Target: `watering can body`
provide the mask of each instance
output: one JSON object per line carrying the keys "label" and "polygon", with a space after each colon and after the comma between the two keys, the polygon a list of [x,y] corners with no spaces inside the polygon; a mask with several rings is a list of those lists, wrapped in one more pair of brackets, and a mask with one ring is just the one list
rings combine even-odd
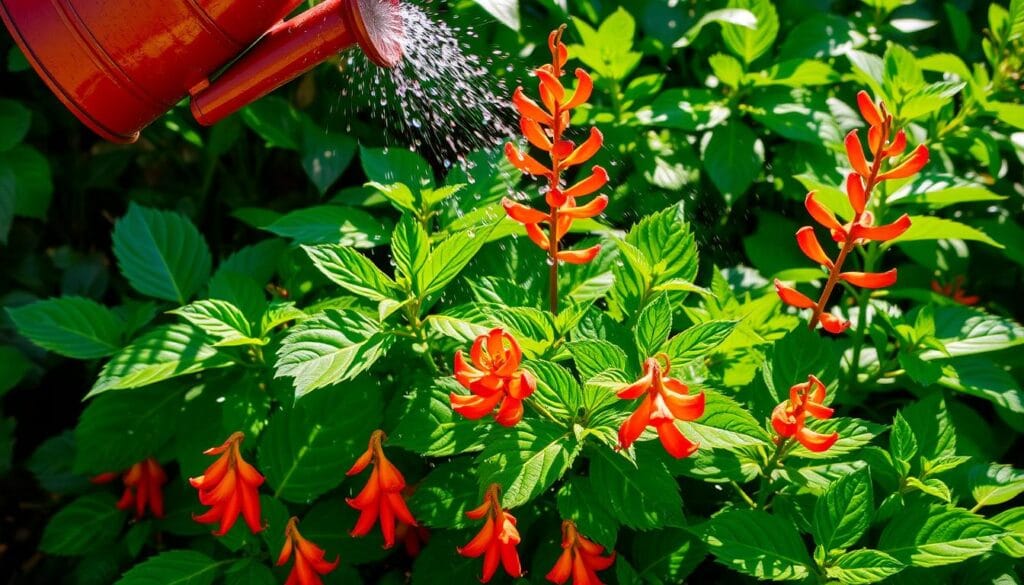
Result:
{"label": "watering can body", "polygon": [[358,44],[376,64],[393,67],[401,58],[398,0],[328,0],[288,21],[283,21],[303,0],[0,0],[0,16],[30,62],[54,93],[83,122],[102,137],[115,142],[133,142],[141,129],[191,95],[193,112],[200,123],[211,124],[296,77],[346,47]]}

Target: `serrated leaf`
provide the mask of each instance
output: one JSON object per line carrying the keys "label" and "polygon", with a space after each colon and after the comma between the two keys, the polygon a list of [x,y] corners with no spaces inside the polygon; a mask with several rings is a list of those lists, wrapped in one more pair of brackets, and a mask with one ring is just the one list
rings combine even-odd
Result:
{"label": "serrated leaf", "polygon": [[791,456],[809,459],[832,459],[855,452],[870,443],[874,438],[885,430],[885,426],[854,418],[836,417],[831,419],[815,421],[808,424],[808,428],[823,434],[839,433],[839,439],[825,452],[815,453],[798,443],[791,452]]}
{"label": "serrated leaf", "polygon": [[698,389],[691,388],[691,393],[701,390],[705,393],[705,411],[703,416],[695,422],[679,421],[677,425],[686,437],[695,442],[699,442],[702,447],[728,450],[752,446],[764,446],[770,444],[771,438],[748,410],[731,398],[709,389]]}
{"label": "serrated leaf", "polygon": [[127,571],[114,585],[209,585],[213,583],[222,567],[234,559],[216,561],[204,554],[189,550],[172,550],[153,557]]}
{"label": "serrated leaf", "polygon": [[125,326],[113,311],[89,299],[78,297],[64,297],[40,301],[20,307],[7,309],[8,313],[20,333],[37,345],[58,354],[78,359],[92,359],[110,355],[120,349]]}
{"label": "serrated leaf", "polygon": [[923,567],[933,567],[960,562],[988,551],[1005,534],[1005,530],[998,525],[961,508],[934,505],[930,506],[917,505],[908,507],[895,515],[883,531],[878,544],[879,549],[906,564]]}
{"label": "serrated leaf", "polygon": [[465,517],[465,512],[475,508],[479,502],[479,483],[476,478],[471,460],[467,458],[459,458],[437,466],[426,475],[409,498],[408,504],[414,517],[425,526],[436,528],[461,528],[473,525],[474,521]]}
{"label": "serrated leaf", "polygon": [[926,241],[950,239],[956,239],[981,242],[997,248],[1005,247],[992,239],[982,231],[962,223],[953,220],[931,216],[911,216],[911,225],[909,229],[897,238],[887,241],[885,246],[896,245],[905,242]]}
{"label": "serrated leaf", "polygon": [[398,272],[411,281],[424,266],[428,260],[430,249],[428,234],[422,225],[411,214],[406,214],[399,220],[391,239],[392,252]]}
{"label": "serrated leaf", "polygon": [[1008,465],[988,464],[980,464],[971,468],[968,478],[972,496],[976,503],[975,509],[987,506],[1003,504],[1015,498],[1024,492],[1024,473]]}
{"label": "serrated leaf", "polygon": [[486,486],[496,482],[502,486],[502,504],[508,507],[516,507],[531,501],[545,491],[567,471],[579,452],[580,447],[566,428],[543,419],[522,421],[512,428],[496,428],[490,435],[484,450],[479,457],[479,474],[481,485]]}
{"label": "serrated leaf", "polygon": [[191,325],[178,323],[158,327],[139,337],[126,348],[117,353],[103,368],[97,380],[86,398],[112,390],[137,388],[181,376],[230,365],[232,361],[229,356],[217,351],[212,338]]}
{"label": "serrated leaf", "polygon": [[263,345],[263,340],[253,338],[250,324],[240,309],[227,301],[214,299],[205,299],[169,312],[182,317],[206,333],[218,339],[214,346]]}
{"label": "serrated leaf", "polygon": [[873,493],[870,474],[865,467],[832,483],[818,499],[814,509],[814,540],[828,551],[836,549],[844,549],[856,543],[866,531],[870,525],[874,510]]}
{"label": "serrated leaf", "polygon": [[923,480],[913,477],[908,477],[905,481],[907,488],[918,490],[923,493],[934,497],[946,503],[951,503],[952,497],[951,491],[945,483],[936,478],[927,478]]}
{"label": "serrated leaf", "polygon": [[411,396],[406,395],[398,424],[389,436],[389,444],[423,455],[434,457],[449,456],[482,449],[484,435],[481,431],[481,423],[459,415],[453,411],[449,396],[449,392],[462,392],[461,386],[452,378],[437,379],[431,384],[417,384]]}
{"label": "serrated leaf", "polygon": [[333,205],[323,205],[293,211],[277,219],[262,229],[304,245],[330,244],[358,248],[370,248],[387,243],[389,238],[390,226],[385,222],[359,209]]}
{"label": "serrated leaf", "polygon": [[891,556],[881,551],[870,549],[861,549],[845,553],[839,556],[832,565],[826,568],[826,572],[829,577],[847,585],[866,585],[879,582],[903,570],[905,565]]}
{"label": "serrated leaf", "polygon": [[593,339],[574,341],[568,344],[569,349],[573,356],[574,362],[582,379],[588,380],[602,372],[611,369],[625,370],[627,361],[626,354],[617,346],[605,340]]}
{"label": "serrated leaf", "polygon": [[727,6],[731,9],[745,9],[751,11],[757,21],[754,28],[747,26],[747,22],[736,23],[729,21],[722,24],[722,36],[727,47],[735,54],[749,64],[770,49],[779,32],[779,19],[775,9],[770,0],[731,0]]}
{"label": "serrated leaf", "polygon": [[1016,558],[1024,558],[1024,507],[1016,507],[1004,511],[992,517],[991,521],[1007,529],[1007,533],[996,545],[995,549],[1009,556]]}
{"label": "serrated leaf", "polygon": [[625,526],[639,530],[648,530],[668,526],[685,526],[678,485],[664,464],[650,452],[638,448],[636,466],[621,455],[609,449],[600,448],[589,451],[590,469],[590,479],[593,489],[602,497],[608,511]]}
{"label": "serrated leaf", "polygon": [[366,442],[372,431],[379,426],[381,418],[380,390],[369,384],[355,384],[333,388],[310,395],[290,408],[283,409],[272,415],[259,447],[258,455],[259,467],[275,497],[292,502],[309,502],[337,486],[345,478],[345,473],[366,448]]}
{"label": "serrated leaf", "polygon": [[113,235],[113,249],[121,271],[135,290],[145,295],[183,305],[205,284],[210,275],[212,260],[208,246],[197,228],[181,214],[142,207],[131,202],[127,213],[115,225]]}
{"label": "serrated leaf", "polygon": [[581,406],[583,397],[578,382],[568,370],[554,363],[541,360],[531,360],[523,363],[523,368],[533,374],[537,382],[537,389],[530,398],[539,402],[546,410],[557,418],[568,421]]}
{"label": "serrated leaf", "polygon": [[481,230],[475,230],[471,228],[451,235],[432,249],[422,270],[416,274],[414,279],[415,289],[423,298],[439,292],[455,279],[458,275],[473,258],[487,240],[488,234],[491,228],[485,228]]}
{"label": "serrated leaf", "polygon": [[[763,154],[757,149],[757,137],[749,127],[737,120],[731,120],[726,124],[719,126],[712,130],[710,138],[703,153],[704,168],[712,182],[730,205],[737,201],[750,187],[758,177],[762,169]],[[756,0],[764,3],[768,0]]]}
{"label": "serrated leaf", "polygon": [[662,350],[668,355],[672,364],[681,364],[693,360],[705,358],[731,335],[739,321],[713,320],[698,324],[671,338]]}
{"label": "serrated leaf", "polygon": [[740,572],[760,579],[780,581],[805,579],[810,573],[811,560],[800,535],[792,524],[778,517],[756,510],[728,510],[715,516],[697,529],[699,535],[719,562]]}
{"label": "serrated leaf", "polygon": [[614,548],[616,540],[619,523],[613,514],[606,508],[604,498],[594,488],[588,477],[574,476],[564,483],[557,496],[557,509],[562,518],[573,521],[581,532],[591,539],[610,550]]}
{"label": "serrated leaf", "polygon": [[73,556],[82,555],[114,542],[121,530],[126,516],[125,512],[117,508],[115,498],[107,493],[94,493],[80,497],[64,507],[48,521],[39,548],[48,554]]}
{"label": "serrated leaf", "polygon": [[394,299],[398,291],[397,285],[364,255],[344,246],[333,244],[315,246],[303,246],[303,249],[320,272],[337,285],[355,294],[373,301],[382,301],[386,299]]}
{"label": "serrated leaf", "polygon": [[921,354],[922,359],[939,359],[990,352],[1017,346],[1024,343],[1024,326],[1009,318],[989,314],[981,310],[959,306],[946,306],[935,308],[935,336],[945,347],[945,353],[934,350],[928,350]]}
{"label": "serrated leaf", "polygon": [[909,469],[909,465],[917,454],[918,448],[917,440],[911,427],[901,413],[897,413],[894,418],[894,422],[890,435],[890,452],[895,459],[906,465],[906,467],[903,471],[904,475]]}
{"label": "serrated leaf", "polygon": [[229,567],[225,572],[225,585],[276,585],[277,581],[271,569],[255,559],[250,558],[237,561]]}
{"label": "serrated leaf", "polygon": [[661,294],[649,303],[640,311],[634,331],[635,339],[640,355],[644,358],[656,355],[663,344],[667,341],[672,329],[672,311],[668,301],[667,295]]}
{"label": "serrated leaf", "polygon": [[275,377],[292,377],[297,397],[301,397],[314,390],[353,378],[370,367],[387,352],[394,340],[394,336],[381,330],[380,325],[354,310],[329,310],[297,324],[283,340],[276,364]]}

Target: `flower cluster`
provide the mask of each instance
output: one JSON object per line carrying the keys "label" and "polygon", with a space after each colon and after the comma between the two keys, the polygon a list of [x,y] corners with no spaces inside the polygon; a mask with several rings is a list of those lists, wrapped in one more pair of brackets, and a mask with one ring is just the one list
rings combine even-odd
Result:
{"label": "flower cluster", "polygon": [[[825,311],[825,306],[835,286],[840,280],[859,287],[873,289],[888,287],[896,282],[896,269],[878,273],[856,272],[842,272],[842,266],[853,248],[868,241],[887,241],[898,237],[910,227],[910,217],[904,214],[890,224],[876,226],[874,216],[868,207],[874,187],[887,180],[908,178],[920,171],[928,161],[929,151],[925,145],[920,145],[907,156],[903,156],[907,146],[907,138],[903,130],[892,133],[893,118],[882,102],[875,104],[866,92],[862,91],[856,96],[860,112],[869,126],[868,143],[872,159],[869,164],[857,130],[850,131],[845,140],[846,152],[853,171],[847,176],[846,193],[854,214],[850,222],[842,224],[832,211],[818,200],[814,191],[809,192],[805,200],[805,207],[813,219],[830,231],[832,238],[839,246],[839,252],[834,261],[824,250],[811,226],[802,227],[796,234],[798,245],[805,255],[829,271],[828,279],[819,299],[815,301],[776,279],[775,286],[782,301],[797,308],[814,310],[808,326],[813,329],[820,322],[825,330],[838,335],[849,327],[849,323]],[[890,170],[882,171],[882,164],[894,157],[902,157]]]}
{"label": "flower cluster", "polygon": [[[144,516],[147,506],[155,517],[163,519],[164,513],[162,486],[167,482],[167,476],[157,460],[151,457],[143,461],[134,464],[122,476],[124,491],[117,505],[117,509],[126,510],[134,508],[135,518],[140,519]],[[117,478],[119,474],[115,473],[104,473],[92,479],[93,483],[107,483]]]}
{"label": "flower cluster", "polygon": [[382,442],[386,438],[383,431],[377,430],[371,434],[368,448],[348,471],[346,475],[351,476],[361,473],[369,464],[374,465],[370,476],[362,491],[354,498],[346,499],[349,505],[361,512],[356,525],[350,533],[354,538],[367,535],[379,518],[386,549],[394,545],[396,533],[396,520],[403,526],[416,527],[417,523],[408,509],[402,494],[406,486],[405,479],[401,473],[386,457],[383,451]]}
{"label": "flower cluster", "polygon": [[[551,289],[552,311],[557,311],[557,268],[559,262],[582,264],[593,260],[600,251],[600,244],[581,250],[559,250],[560,242],[575,220],[595,217],[604,211],[608,203],[607,195],[599,195],[585,204],[577,204],[581,198],[593,195],[607,184],[609,177],[605,169],[595,165],[588,176],[567,187],[563,179],[564,172],[591,159],[603,146],[603,136],[597,128],[591,127],[588,137],[578,145],[564,136],[570,125],[571,112],[589,101],[593,88],[593,81],[586,71],[576,68],[577,88],[570,94],[559,79],[565,75],[564,65],[568,59],[568,49],[562,41],[563,26],[550,34],[548,42],[553,61],[536,69],[535,74],[539,81],[540,104],[527,97],[521,86],[515,90],[512,100],[519,114],[522,133],[530,144],[549,155],[550,164],[546,165],[510,142],[505,147],[506,158],[520,171],[547,179],[545,201],[549,209],[544,212],[505,198],[502,203],[509,217],[524,225],[529,238],[548,253],[552,276]],[[541,228],[546,223],[547,233]]]}
{"label": "flower cluster", "polygon": [[948,297],[961,304],[968,306],[976,305],[980,300],[980,296],[968,294],[963,287],[967,278],[963,275],[957,275],[951,280],[943,284],[937,280],[932,280],[931,285],[931,289],[936,293]]}
{"label": "flower cluster", "polygon": [[198,490],[200,503],[211,508],[206,512],[194,518],[199,523],[219,523],[219,529],[213,533],[222,537],[233,527],[240,513],[251,531],[256,534],[264,529],[261,520],[261,510],[258,490],[264,481],[264,477],[241,457],[240,445],[244,438],[244,434],[236,431],[222,445],[203,451],[207,455],[221,455],[216,461],[208,467],[203,475],[189,479],[190,484]]}
{"label": "flower cluster", "polygon": [[500,501],[500,485],[492,484],[487,491],[482,505],[465,513],[467,517],[474,520],[484,520],[485,524],[477,535],[466,545],[458,548],[458,553],[471,558],[484,556],[481,582],[488,582],[493,576],[500,562],[510,577],[517,578],[523,576],[519,557],[516,547],[520,541],[520,536],[516,526],[516,518],[502,508]]}
{"label": "flower cluster", "polygon": [[826,393],[826,387],[816,376],[808,375],[808,381],[791,387],[789,400],[781,403],[773,410],[771,422],[781,441],[793,438],[810,451],[821,452],[828,450],[839,438],[838,433],[824,434],[813,431],[806,427],[807,415],[819,419],[829,419],[832,415],[834,410],[823,405]]}
{"label": "flower cluster", "polygon": [[668,376],[671,365],[666,355],[662,354],[644,361],[642,378],[616,392],[620,398],[629,400],[644,397],[639,406],[620,428],[619,435],[620,448],[629,448],[649,425],[656,429],[661,443],[669,454],[676,458],[684,458],[693,454],[698,448],[699,444],[689,441],[676,426],[675,421],[692,421],[702,417],[705,407],[705,397],[703,393],[691,395],[687,386],[680,381]]}
{"label": "flower cluster", "polygon": [[595,572],[607,569],[614,563],[616,555],[613,551],[609,556],[602,556],[606,553],[604,548],[581,535],[572,521],[567,520],[562,523],[562,545],[563,551],[556,563],[546,576],[548,580],[560,585],[568,581],[571,576],[573,585],[602,585],[597,576]]}
{"label": "flower cluster", "polygon": [[523,401],[536,390],[536,382],[531,374],[520,369],[522,357],[521,349],[514,337],[500,328],[496,328],[476,339],[470,351],[471,365],[466,363],[462,350],[456,353],[454,368],[456,380],[472,393],[468,395],[451,394],[450,399],[453,409],[469,419],[481,419],[496,408],[495,421],[504,426],[513,426],[521,420],[523,415]]}
{"label": "flower cluster", "polygon": [[322,576],[334,570],[340,561],[336,558],[333,562],[328,562],[325,558],[325,551],[303,537],[297,528],[298,518],[292,517],[286,525],[285,534],[285,541],[277,561],[277,566],[283,566],[288,562],[294,551],[294,564],[284,585],[322,585]]}

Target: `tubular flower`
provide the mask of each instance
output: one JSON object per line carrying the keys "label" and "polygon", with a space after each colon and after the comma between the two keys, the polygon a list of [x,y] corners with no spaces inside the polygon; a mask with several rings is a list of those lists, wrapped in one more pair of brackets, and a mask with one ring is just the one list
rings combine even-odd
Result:
{"label": "tubular flower", "polygon": [[[622,425],[619,432],[620,448],[627,449],[650,425],[656,428],[661,443],[668,453],[676,458],[690,457],[700,446],[688,440],[675,425],[675,421],[693,421],[702,416],[705,408],[705,397],[703,393],[691,395],[687,386],[680,381],[668,376],[670,364],[666,356],[662,355],[647,359],[643,366],[643,375],[640,379],[616,392],[620,398],[629,400],[644,397],[639,406]],[[659,358],[666,360],[663,367]]]}
{"label": "tubular flower", "polygon": [[198,523],[219,523],[219,529],[213,533],[222,537],[234,526],[240,512],[253,534],[262,531],[260,504],[258,490],[265,478],[251,465],[242,459],[240,445],[244,438],[244,433],[234,432],[223,445],[203,451],[207,455],[220,455],[219,459],[208,467],[203,475],[189,480],[190,484],[198,490],[200,502],[206,506],[211,506],[210,510],[194,518]]}
{"label": "tubular flower", "polygon": [[820,419],[829,419],[832,415],[834,410],[823,405],[826,389],[823,383],[813,375],[809,375],[807,383],[797,384],[791,387],[789,400],[779,404],[773,411],[771,419],[772,425],[781,440],[785,440],[791,437],[808,449],[814,452],[823,452],[830,448],[839,438],[836,432],[827,435],[810,430],[805,426],[807,415]]}
{"label": "tubular flower", "polygon": [[596,165],[580,180],[568,187],[563,180],[564,172],[591,159],[603,146],[603,134],[592,126],[586,139],[579,144],[563,137],[570,124],[571,111],[585,104],[590,98],[593,88],[592,78],[582,69],[575,69],[576,91],[568,92],[559,78],[565,75],[564,66],[568,58],[568,49],[562,41],[563,26],[549,35],[549,46],[553,61],[533,71],[539,81],[540,104],[527,97],[520,86],[515,90],[512,101],[521,117],[520,125],[523,135],[532,146],[546,153],[549,163],[541,162],[512,143],[506,144],[505,153],[509,161],[523,173],[543,177],[547,182],[545,200],[549,209],[543,212],[506,198],[502,203],[509,217],[524,225],[531,240],[548,253],[552,269],[552,311],[557,310],[557,267],[559,263],[582,264],[592,261],[600,250],[599,244],[583,250],[559,250],[559,243],[576,219],[592,218],[603,212],[608,203],[607,195],[598,195],[586,203],[579,202],[583,198],[593,195],[607,184],[609,178],[605,168]]}
{"label": "tubular flower", "polygon": [[472,558],[484,556],[481,582],[486,583],[492,578],[500,562],[508,574],[514,578],[521,577],[522,573],[519,556],[516,547],[520,541],[520,536],[516,527],[516,518],[502,508],[500,502],[500,485],[492,484],[487,491],[483,504],[477,508],[466,512],[466,516],[475,520],[483,519],[485,523],[480,532],[466,545],[458,548],[459,554]]}
{"label": "tubular flower", "polygon": [[[828,270],[828,279],[817,302],[776,280],[774,285],[783,303],[802,309],[813,309],[809,326],[812,330],[820,322],[825,330],[835,334],[844,332],[850,324],[824,311],[827,302],[837,283],[843,281],[862,288],[875,289],[890,286],[896,282],[896,269],[880,273],[860,272],[842,272],[842,266],[854,247],[870,241],[887,241],[898,237],[908,230],[912,221],[905,213],[889,224],[875,226],[875,215],[868,209],[871,194],[876,186],[886,180],[908,178],[920,171],[928,161],[929,151],[925,145],[920,145],[908,155],[903,156],[907,146],[906,134],[902,129],[893,134],[893,118],[882,102],[874,103],[866,92],[862,91],[857,94],[857,102],[862,116],[869,125],[867,146],[873,160],[868,161],[858,132],[854,130],[847,135],[845,141],[846,152],[853,171],[847,176],[846,193],[854,215],[851,221],[842,224],[832,210],[819,201],[814,190],[805,198],[805,207],[812,218],[828,230],[840,250],[833,261],[818,240],[812,227],[806,226],[797,231],[796,237],[799,248],[811,260]],[[883,164],[896,157],[898,161],[883,172]]]}
{"label": "tubular flower", "polygon": [[966,279],[964,275],[957,275],[953,280],[943,284],[936,280],[931,281],[931,287],[934,292],[950,298],[959,303],[968,306],[976,305],[980,300],[980,296],[967,294],[963,287]]}
{"label": "tubular flower", "polygon": [[454,363],[455,378],[464,387],[470,391],[471,395],[450,394],[452,409],[470,419],[480,419],[498,408],[495,421],[504,426],[515,426],[523,417],[523,401],[536,390],[536,381],[530,373],[519,369],[522,358],[521,349],[514,337],[500,328],[496,328],[485,334],[477,337],[470,351],[472,365],[467,363],[461,350],[456,353]]}
{"label": "tubular flower", "polygon": [[294,551],[295,555],[294,563],[285,585],[323,585],[321,577],[334,570],[340,561],[336,558],[332,563],[325,560],[325,551],[303,537],[297,529],[298,518],[292,517],[286,526],[285,533],[285,541],[276,564],[281,567],[288,562]]}
{"label": "tubular flower", "polygon": [[562,544],[563,552],[552,569],[546,576],[548,580],[560,585],[572,578],[573,585],[602,585],[595,572],[607,569],[614,563],[616,555],[614,551],[608,557],[604,556],[605,548],[580,535],[573,521],[565,520],[562,524]]}
{"label": "tubular flower", "polygon": [[[145,514],[146,507],[150,509],[154,517],[163,518],[164,512],[162,487],[167,481],[166,475],[156,459],[152,457],[131,466],[128,471],[123,474],[122,479],[125,488],[121,498],[116,505],[118,509],[127,510],[134,508],[136,519],[141,519]],[[115,473],[105,473],[95,477],[91,481],[98,484],[107,483],[116,479],[119,474]]]}
{"label": "tubular flower", "polygon": [[384,455],[382,443],[386,437],[382,430],[375,430],[371,435],[367,451],[358,458],[346,475],[351,476],[361,473],[368,465],[373,464],[373,469],[366,485],[357,496],[346,500],[351,507],[361,512],[356,525],[349,534],[354,537],[366,536],[379,518],[385,549],[394,546],[396,531],[396,520],[403,524],[415,527],[417,523],[409,511],[402,494],[406,486],[405,479],[401,473]]}

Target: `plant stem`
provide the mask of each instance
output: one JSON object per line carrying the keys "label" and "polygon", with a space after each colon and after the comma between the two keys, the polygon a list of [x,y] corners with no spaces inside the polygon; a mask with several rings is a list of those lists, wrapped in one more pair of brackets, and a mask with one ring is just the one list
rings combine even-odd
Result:
{"label": "plant stem", "polygon": [[547,419],[560,425],[564,423],[558,419],[535,399],[525,401],[529,406],[539,414]]}
{"label": "plant stem", "polygon": [[736,481],[730,481],[730,485],[734,488],[741,497],[752,509],[756,509],[757,505],[754,501]]}
{"label": "plant stem", "polygon": [[777,442],[775,451],[765,464],[762,470],[761,483],[757,494],[758,498],[755,508],[762,509],[766,506],[770,493],[771,476],[775,468],[779,465],[786,453],[791,443],[791,438],[786,438]]}

